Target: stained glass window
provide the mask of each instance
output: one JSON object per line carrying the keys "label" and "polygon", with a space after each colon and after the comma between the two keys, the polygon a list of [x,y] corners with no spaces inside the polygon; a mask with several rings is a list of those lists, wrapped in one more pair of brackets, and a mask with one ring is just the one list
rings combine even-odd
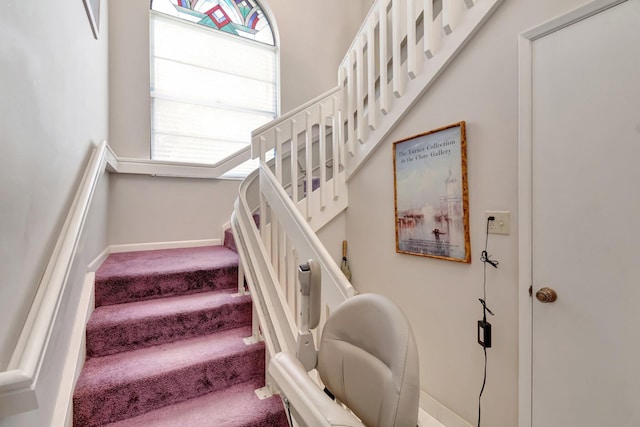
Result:
{"label": "stained glass window", "polygon": [[[274,44],[274,34],[262,10],[254,0],[152,0],[150,17],[151,103],[152,116],[151,131],[151,158],[157,160],[193,163],[214,164],[232,156],[249,145],[251,140],[251,131],[274,119],[278,112],[277,50]],[[234,171],[232,175],[245,175],[258,165],[254,162]]]}
{"label": "stained glass window", "polygon": [[262,9],[254,0],[152,0],[152,9],[173,16],[214,29],[272,45],[275,44],[271,27]]}

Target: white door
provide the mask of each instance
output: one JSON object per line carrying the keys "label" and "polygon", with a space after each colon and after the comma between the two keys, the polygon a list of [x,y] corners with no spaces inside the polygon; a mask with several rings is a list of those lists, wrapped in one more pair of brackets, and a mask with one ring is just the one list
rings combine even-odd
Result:
{"label": "white door", "polygon": [[[531,45],[531,151],[532,289],[532,427],[640,427],[640,0],[629,0],[534,40]],[[535,294],[545,286],[557,292],[557,302],[541,303]]]}

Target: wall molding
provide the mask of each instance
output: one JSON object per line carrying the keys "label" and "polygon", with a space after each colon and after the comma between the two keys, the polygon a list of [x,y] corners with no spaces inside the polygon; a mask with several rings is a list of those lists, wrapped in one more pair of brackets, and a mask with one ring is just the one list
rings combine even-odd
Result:
{"label": "wall molding", "polygon": [[53,251],[38,287],[33,303],[21,332],[7,370],[0,372],[0,417],[17,414],[38,408],[38,380],[54,329],[63,297],[71,279],[72,266],[81,243],[81,238],[95,191],[107,165],[112,169],[115,165],[115,157],[104,140],[93,151]]}
{"label": "wall molding", "polygon": [[198,247],[220,245],[221,243],[221,239],[216,239],[189,240],[181,241],[154,242],[148,243],[122,244],[111,245],[104,251],[108,251],[107,256],[112,253],[130,252],[165,249],[173,249],[193,247]]}
{"label": "wall molding", "polygon": [[83,366],[86,355],[86,347],[85,332],[87,322],[95,307],[95,296],[94,292],[95,282],[95,275],[92,271],[86,274],[83,288],[72,327],[72,333],[62,375],[62,380],[60,385],[51,423],[51,427],[73,427],[73,421],[72,407],[74,390],[77,379]]}
{"label": "wall molding", "polygon": [[[420,419],[421,423],[424,418],[428,422],[424,425],[420,424],[420,427],[434,427],[438,426],[445,427],[474,427],[448,408],[431,396],[423,391],[420,392],[420,411],[425,412],[424,416],[421,412]],[[430,417],[436,420],[429,420]]]}
{"label": "wall molding", "polygon": [[[0,372],[0,418],[38,409],[38,380],[56,323],[63,298],[71,281],[72,266],[77,256],[87,217],[92,204],[94,193],[104,172],[170,176],[171,177],[218,179],[228,165],[248,157],[249,147],[228,163],[213,165],[177,164],[166,162],[143,160],[121,159],[116,156],[105,140],[94,148],[44,273],[7,369]],[[61,418],[67,420],[69,401],[79,370],[83,364],[81,358],[85,324],[93,305],[86,295],[87,289],[85,283],[72,332],[70,347],[64,363],[64,375],[59,386],[59,394],[55,403],[55,420]],[[91,289],[93,289],[93,274],[110,253],[162,249],[219,245],[223,239],[194,240],[116,245],[110,245],[87,266],[88,276],[92,278]]]}

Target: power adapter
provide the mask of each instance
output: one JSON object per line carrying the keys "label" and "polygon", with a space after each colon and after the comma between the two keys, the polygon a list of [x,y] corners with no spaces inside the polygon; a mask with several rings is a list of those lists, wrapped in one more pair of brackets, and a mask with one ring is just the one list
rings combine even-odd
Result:
{"label": "power adapter", "polygon": [[480,320],[476,323],[478,324],[477,336],[477,340],[480,345],[485,348],[491,348],[491,324],[485,320]]}

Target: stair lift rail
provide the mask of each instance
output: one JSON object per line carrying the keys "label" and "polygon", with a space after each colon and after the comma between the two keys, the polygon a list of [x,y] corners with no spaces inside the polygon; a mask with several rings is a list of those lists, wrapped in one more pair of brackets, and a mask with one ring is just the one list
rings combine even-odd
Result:
{"label": "stair lift rail", "polygon": [[[354,289],[280,184],[268,165],[262,162],[258,171],[254,172],[242,183],[232,216],[231,224],[242,268],[239,284],[247,283],[254,302],[254,328],[253,335],[255,339],[264,339],[267,350],[267,363],[276,352],[296,352],[296,338],[303,325],[300,317],[301,299],[296,293],[298,288],[296,275],[299,264],[305,260],[313,259],[321,278],[320,283],[322,290],[321,309],[316,310],[320,332],[327,314],[342,302],[356,294]],[[260,213],[260,230],[253,217],[256,212]],[[266,384],[272,384],[269,377]]]}

